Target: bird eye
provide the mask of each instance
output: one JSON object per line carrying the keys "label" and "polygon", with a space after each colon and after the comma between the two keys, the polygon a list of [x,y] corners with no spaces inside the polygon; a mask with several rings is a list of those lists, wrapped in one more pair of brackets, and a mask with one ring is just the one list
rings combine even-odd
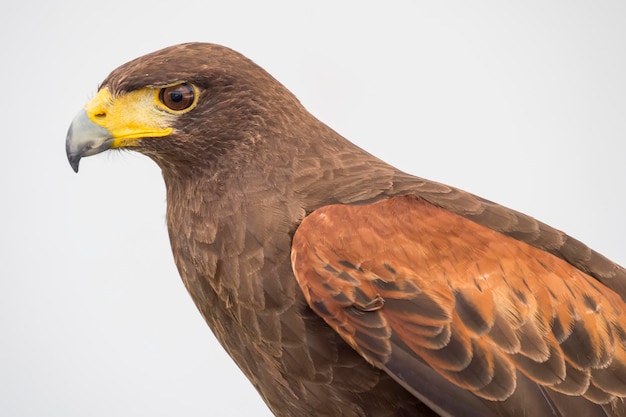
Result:
{"label": "bird eye", "polygon": [[159,100],[168,108],[175,111],[181,111],[187,109],[193,105],[195,101],[195,92],[192,86],[188,84],[181,84],[172,86],[161,89],[159,93]]}

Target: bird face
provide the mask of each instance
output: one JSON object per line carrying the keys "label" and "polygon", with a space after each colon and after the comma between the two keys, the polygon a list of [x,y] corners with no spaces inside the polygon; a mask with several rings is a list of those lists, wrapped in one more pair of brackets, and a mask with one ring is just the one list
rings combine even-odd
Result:
{"label": "bird face", "polygon": [[[294,96],[270,75],[244,56],[221,46],[210,44],[191,43],[178,45],[154,52],[117,68],[103,81],[97,95],[78,113],[68,132],[66,143],[67,156],[73,169],[77,172],[80,159],[109,149],[126,148],[138,151],[152,158],[165,171],[172,170],[177,173],[190,167],[208,166],[215,167],[217,160],[221,164],[238,164],[242,161],[255,160],[259,152],[253,146],[259,144],[259,138],[279,138],[283,132],[295,132],[308,116]],[[294,133],[293,137],[307,137]],[[290,143],[297,148],[292,138]]]}
{"label": "bird face", "polygon": [[115,96],[107,87],[103,87],[97,94],[75,117],[69,129],[66,141],[66,151],[72,168],[77,171],[81,157],[95,154],[111,149],[137,146],[143,138],[159,138],[172,135],[174,123],[179,116],[194,109],[198,102],[199,92],[197,87],[189,83],[177,83],[173,85],[155,87],[149,86]]}

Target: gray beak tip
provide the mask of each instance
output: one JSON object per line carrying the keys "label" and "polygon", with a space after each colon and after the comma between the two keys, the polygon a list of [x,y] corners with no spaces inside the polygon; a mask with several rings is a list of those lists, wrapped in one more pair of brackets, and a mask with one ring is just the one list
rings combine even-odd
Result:
{"label": "gray beak tip", "polygon": [[73,170],[77,173],[79,168],[79,164],[81,157],[80,153],[76,153],[72,152],[70,144],[72,135],[73,126],[71,125],[68,131],[66,138],[66,153],[69,163]]}
{"label": "gray beak tip", "polygon": [[75,172],[78,172],[79,167],[79,163],[82,157],[93,155],[104,151],[110,148],[111,139],[111,135],[108,130],[93,123],[89,118],[84,108],[77,114],[69,128],[66,138],[66,153],[70,165]]}

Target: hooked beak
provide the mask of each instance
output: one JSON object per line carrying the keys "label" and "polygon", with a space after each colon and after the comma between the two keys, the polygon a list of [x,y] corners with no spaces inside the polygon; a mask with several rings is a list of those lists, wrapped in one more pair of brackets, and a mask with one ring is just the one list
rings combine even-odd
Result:
{"label": "hooked beak", "polygon": [[74,171],[78,173],[80,159],[84,156],[88,156],[97,154],[111,148],[113,138],[108,129],[97,125],[90,120],[85,109],[82,109],[73,120],[69,128],[66,139],[66,151],[69,163]]}
{"label": "hooked beak", "polygon": [[94,155],[109,149],[118,148],[137,147],[142,139],[163,137],[171,134],[174,130],[170,125],[175,116],[164,111],[158,101],[160,88],[145,88],[126,93],[118,97],[113,97],[107,88],[102,88],[97,94],[75,117],[68,131],[66,139],[66,151],[69,162],[74,171],[78,172],[79,163],[82,157]]}

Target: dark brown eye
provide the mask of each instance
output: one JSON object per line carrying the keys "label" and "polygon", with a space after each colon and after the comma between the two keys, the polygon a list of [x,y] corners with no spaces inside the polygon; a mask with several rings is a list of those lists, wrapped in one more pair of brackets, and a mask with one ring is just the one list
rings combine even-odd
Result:
{"label": "dark brown eye", "polygon": [[176,111],[181,111],[186,109],[193,105],[195,100],[195,92],[192,86],[188,84],[181,84],[172,86],[161,89],[159,95],[159,100],[170,109]]}

